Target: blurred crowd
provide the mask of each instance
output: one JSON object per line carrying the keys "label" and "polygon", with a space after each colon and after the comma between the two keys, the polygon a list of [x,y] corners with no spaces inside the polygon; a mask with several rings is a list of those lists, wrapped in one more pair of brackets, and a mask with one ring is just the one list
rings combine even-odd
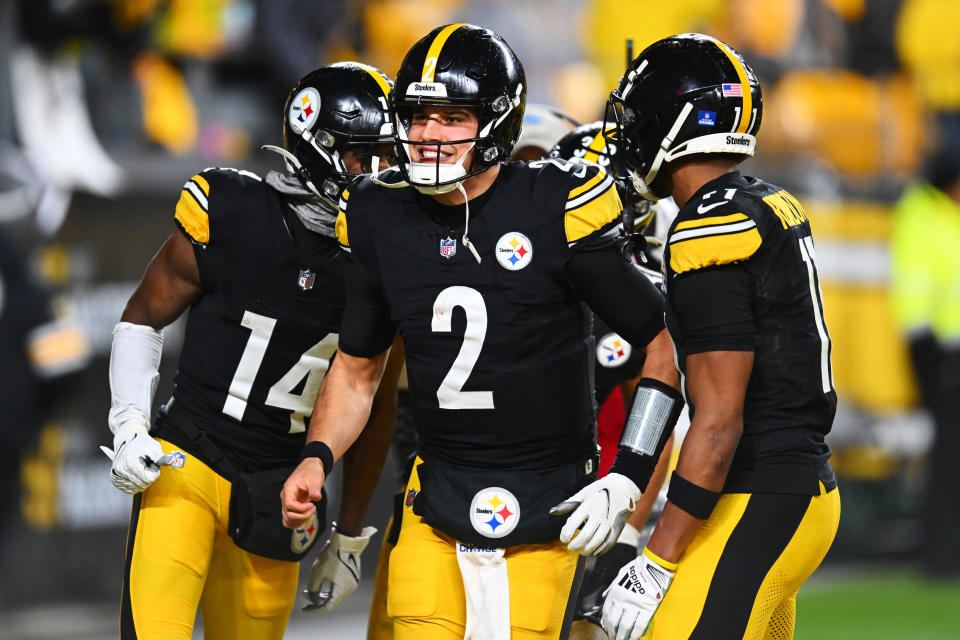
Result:
{"label": "blurred crowd", "polygon": [[[56,396],[49,383],[69,384],[95,357],[106,358],[97,335],[119,318],[75,313],[83,249],[64,240],[62,226],[81,208],[105,207],[113,199],[163,194],[171,212],[181,181],[204,166],[270,166],[259,145],[280,142],[282,106],[290,88],[312,67],[339,60],[361,60],[392,73],[413,41],[437,25],[461,20],[492,27],[509,41],[526,67],[529,102],[552,105],[581,123],[602,118],[606,97],[625,68],[628,38],[637,52],[660,37],[690,31],[709,33],[727,41],[751,61],[764,89],[765,113],[756,163],[764,166],[764,177],[805,198],[818,242],[828,320],[835,345],[834,364],[842,406],[834,436],[837,474],[868,483],[898,482],[916,471],[934,436],[930,421],[914,412],[920,400],[906,335],[917,327],[896,319],[889,296],[894,205],[909,182],[919,178],[950,187],[960,171],[960,4],[952,0],[549,0],[19,0],[0,4],[0,315],[2,378],[33,387],[0,395],[0,438],[6,452],[42,455],[41,428]],[[936,284],[930,298],[960,299],[960,280]],[[942,422],[955,414],[938,399],[926,403]],[[6,503],[16,502],[16,478],[0,483]],[[872,507],[900,515],[911,507],[880,501]],[[949,354],[960,336],[937,335]],[[874,519],[858,519],[852,502],[853,526],[870,527]],[[56,517],[32,519],[34,526],[52,526]],[[955,387],[933,381],[925,389],[946,387],[948,399]],[[90,428],[104,429],[105,408]],[[25,465],[22,479],[36,478]]]}

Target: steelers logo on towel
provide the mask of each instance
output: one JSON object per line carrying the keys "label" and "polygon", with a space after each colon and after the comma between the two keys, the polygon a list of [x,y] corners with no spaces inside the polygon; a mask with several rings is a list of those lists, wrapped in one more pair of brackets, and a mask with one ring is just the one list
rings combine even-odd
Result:
{"label": "steelers logo on towel", "polygon": [[632,349],[630,344],[615,333],[608,333],[599,340],[596,351],[599,364],[604,367],[613,368],[621,366],[629,359]]}
{"label": "steelers logo on towel", "polygon": [[293,553],[301,553],[308,549],[316,538],[319,533],[319,521],[315,512],[306,523],[293,531],[290,546]]}
{"label": "steelers logo on towel", "polygon": [[507,535],[515,529],[519,521],[520,515],[520,509],[518,501],[510,491],[500,487],[489,487],[476,493],[470,505],[470,521],[476,531],[489,538],[501,538]]}
{"label": "steelers logo on towel", "polygon": [[299,134],[310,128],[317,119],[320,107],[320,100],[318,92],[313,87],[307,87],[300,91],[291,102],[288,117],[289,122],[291,127],[295,133]]}
{"label": "steelers logo on towel", "polygon": [[532,260],[533,252],[532,242],[524,234],[517,232],[509,232],[501,236],[497,242],[495,251],[498,262],[505,268],[512,271],[517,271],[529,265]]}

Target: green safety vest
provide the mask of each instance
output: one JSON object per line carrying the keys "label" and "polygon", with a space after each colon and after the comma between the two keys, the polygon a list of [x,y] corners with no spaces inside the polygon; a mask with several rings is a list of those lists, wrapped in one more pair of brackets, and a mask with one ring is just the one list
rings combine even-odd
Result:
{"label": "green safety vest", "polygon": [[930,330],[940,342],[960,344],[960,205],[943,192],[927,183],[917,182],[909,186],[895,206],[891,238],[891,288],[895,317],[904,332],[910,334]]}

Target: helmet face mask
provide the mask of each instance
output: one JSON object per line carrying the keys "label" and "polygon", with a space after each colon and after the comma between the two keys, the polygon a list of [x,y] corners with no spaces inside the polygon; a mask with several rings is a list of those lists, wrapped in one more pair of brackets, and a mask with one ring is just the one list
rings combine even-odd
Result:
{"label": "helmet face mask", "polygon": [[288,167],[327,204],[336,209],[340,192],[355,176],[384,168],[385,153],[390,153],[393,141],[388,99],[393,84],[388,77],[374,67],[357,63],[347,62],[324,66],[306,75],[291,92],[285,104],[283,138]]}
{"label": "helmet face mask", "polygon": [[[400,170],[405,180],[424,193],[442,193],[453,190],[464,180],[508,159],[520,132],[526,97],[526,84],[522,65],[505,41],[492,31],[468,24],[460,23],[437,28],[413,46],[407,54],[397,75],[397,88],[392,95],[396,150]],[[442,163],[438,152],[435,161],[423,162],[420,150],[439,147],[437,140],[412,140],[410,134],[415,117],[431,107],[458,107],[476,116],[478,124],[475,136],[458,140],[442,141],[442,146],[471,144],[472,148],[453,163]]]}
{"label": "helmet face mask", "polygon": [[623,160],[632,172],[632,179],[638,191],[649,199],[656,200],[669,195],[661,171],[664,165],[675,159],[689,155],[718,153],[748,156],[753,155],[762,114],[762,94],[756,76],[739,55],[727,45],[711,37],[699,34],[682,34],[661,40],[649,46],[632,62],[608,101],[605,119],[616,124],[616,132],[609,138],[620,143],[624,151]]}

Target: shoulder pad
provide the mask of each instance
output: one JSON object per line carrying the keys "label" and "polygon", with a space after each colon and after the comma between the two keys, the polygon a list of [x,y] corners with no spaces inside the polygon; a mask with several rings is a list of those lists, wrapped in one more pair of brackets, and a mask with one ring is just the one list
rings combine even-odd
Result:
{"label": "shoulder pad", "polygon": [[182,231],[195,243],[206,245],[210,240],[209,207],[210,185],[205,172],[192,176],[184,185],[175,209],[175,220]]}
{"label": "shoulder pad", "polygon": [[195,243],[205,245],[210,242],[210,202],[215,192],[223,194],[224,190],[241,189],[247,186],[262,184],[262,178],[253,172],[229,168],[208,168],[192,177],[184,184],[175,211],[175,220],[184,233]]}
{"label": "shoulder pad", "polygon": [[[717,216],[693,217],[681,213],[668,237],[668,244],[670,259],[670,269],[678,274],[716,265],[728,264],[749,259],[761,247],[762,239],[756,221],[739,207],[732,205],[735,212]],[[685,207],[688,212],[697,209]]]}
{"label": "shoulder pad", "polygon": [[568,245],[573,245],[597,231],[607,227],[621,215],[622,205],[611,175],[597,165],[583,162],[574,162],[553,158],[530,162],[528,167],[539,170],[538,181],[544,181],[550,191],[565,191],[564,204],[564,228]]}

